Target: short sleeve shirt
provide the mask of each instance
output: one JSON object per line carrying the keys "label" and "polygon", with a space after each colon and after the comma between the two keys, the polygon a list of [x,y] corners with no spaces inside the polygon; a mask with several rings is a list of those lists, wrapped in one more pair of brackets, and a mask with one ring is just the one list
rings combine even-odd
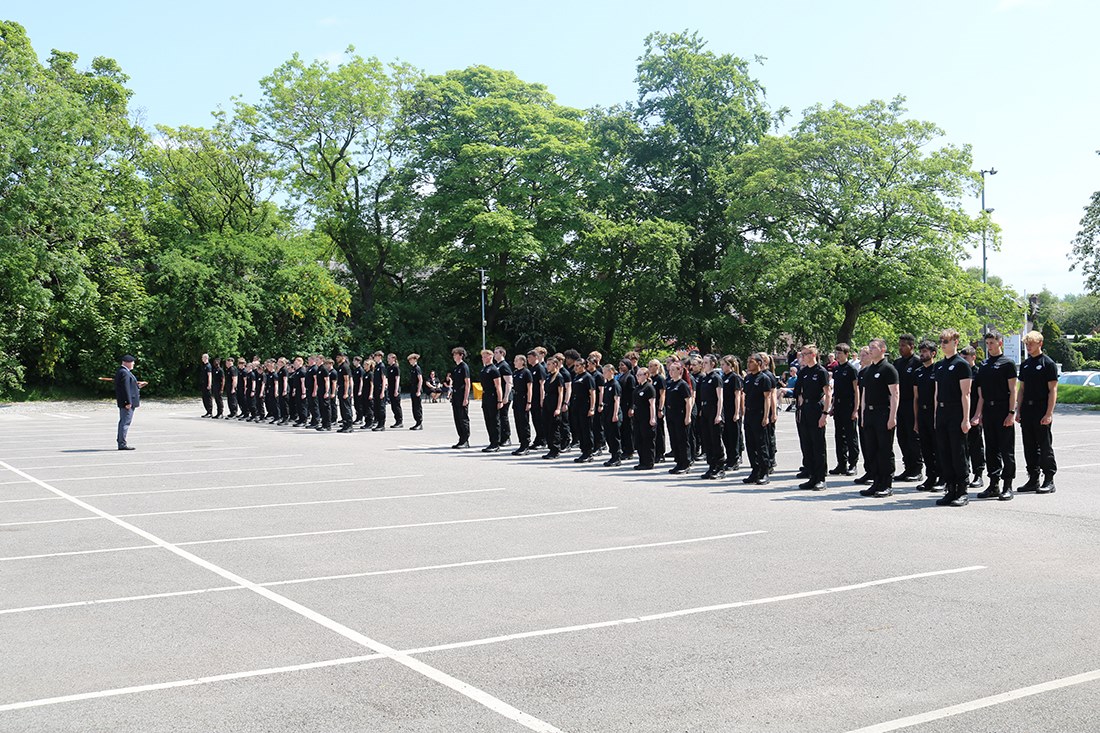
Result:
{"label": "short sleeve shirt", "polygon": [[687,402],[691,395],[690,390],[683,379],[669,380],[666,389],[666,404],[665,408],[666,414],[673,418],[684,418],[687,407]]}
{"label": "short sleeve shirt", "polygon": [[860,372],[863,378],[864,400],[866,405],[877,407],[888,407],[890,403],[890,385],[898,384],[899,376],[893,365],[884,359],[877,363],[873,363]]}
{"label": "short sleeve shirt", "polygon": [[479,378],[483,390],[482,403],[494,402],[498,402],[501,396],[497,392],[496,384],[495,380],[499,379],[500,373],[494,365],[490,364],[482,367]]}
{"label": "short sleeve shirt", "polygon": [[532,382],[532,375],[530,370],[526,368],[513,371],[513,380],[514,404],[519,408],[526,408],[528,404],[528,387]]}
{"label": "short sleeve shirt", "polygon": [[1007,410],[1010,395],[1009,382],[1017,377],[1016,363],[1002,353],[996,357],[988,357],[979,367],[977,380],[982,397],[986,404],[995,407],[1000,407],[1002,403]]}
{"label": "short sleeve shirt", "polygon": [[850,362],[846,362],[837,366],[833,371],[833,402],[851,406],[855,401],[855,383],[859,374]]}
{"label": "short sleeve shirt", "polygon": [[1025,405],[1034,408],[1039,407],[1045,410],[1049,397],[1049,382],[1057,382],[1057,368],[1055,362],[1045,354],[1041,354],[1037,357],[1030,357],[1024,360],[1020,368],[1019,379],[1024,385],[1024,395]]}
{"label": "short sleeve shirt", "polygon": [[452,400],[460,402],[465,398],[466,391],[470,377],[470,372],[469,367],[464,361],[459,363],[451,370],[452,388]]}
{"label": "short sleeve shirt", "polygon": [[970,366],[961,355],[955,353],[953,357],[941,359],[935,366],[935,379],[937,386],[937,401],[944,405],[960,405],[962,400],[961,382],[970,379],[972,374]]}
{"label": "short sleeve shirt", "polygon": [[820,403],[823,399],[825,389],[828,385],[829,375],[825,367],[820,364],[803,367],[800,371],[798,381],[802,398],[804,403]]}

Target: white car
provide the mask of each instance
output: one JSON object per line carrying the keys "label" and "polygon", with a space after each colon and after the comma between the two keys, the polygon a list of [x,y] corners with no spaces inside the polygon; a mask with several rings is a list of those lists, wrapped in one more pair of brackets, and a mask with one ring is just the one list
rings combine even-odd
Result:
{"label": "white car", "polygon": [[1058,383],[1062,384],[1079,386],[1100,387],[1100,371],[1073,371],[1061,374],[1058,378]]}

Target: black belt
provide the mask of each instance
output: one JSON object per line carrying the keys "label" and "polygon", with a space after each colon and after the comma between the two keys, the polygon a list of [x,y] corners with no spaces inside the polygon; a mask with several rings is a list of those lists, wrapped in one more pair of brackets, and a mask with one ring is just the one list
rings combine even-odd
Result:
{"label": "black belt", "polygon": [[877,409],[881,410],[884,409],[888,409],[889,405],[872,405],[868,404],[864,407],[869,411],[873,411]]}
{"label": "black belt", "polygon": [[920,409],[925,410],[930,410],[934,408],[934,405],[920,405]]}
{"label": "black belt", "polygon": [[961,403],[950,403],[938,402],[938,406],[942,408],[951,407],[957,407],[961,409]]}

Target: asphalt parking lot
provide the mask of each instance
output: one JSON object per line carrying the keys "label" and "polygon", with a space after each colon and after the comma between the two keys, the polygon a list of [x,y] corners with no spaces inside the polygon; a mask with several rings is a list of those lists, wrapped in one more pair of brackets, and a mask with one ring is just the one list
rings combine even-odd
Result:
{"label": "asphalt parking lot", "polygon": [[[796,489],[799,458],[791,414],[780,415],[778,471],[770,486],[742,485],[747,469],[720,481],[574,463],[449,449],[455,437],[448,405],[425,405],[425,431],[341,434],[204,419],[195,405],[147,405],[138,410],[129,438],[135,452],[114,451],[115,411],[109,403],[0,414],[0,731],[669,731],[1060,733],[1100,730],[1100,413],[1067,412],[1056,414],[1057,493],[948,508],[903,483],[889,499],[863,499],[847,479],[818,494]],[[475,444],[484,434],[477,405],[470,406]]]}

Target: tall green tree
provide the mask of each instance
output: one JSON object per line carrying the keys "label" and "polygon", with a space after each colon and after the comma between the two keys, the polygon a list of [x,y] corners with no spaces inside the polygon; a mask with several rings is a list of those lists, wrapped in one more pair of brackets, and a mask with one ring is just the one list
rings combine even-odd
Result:
{"label": "tall green tree", "polygon": [[1090,202],[1084,209],[1085,213],[1079,224],[1080,228],[1073,242],[1073,248],[1069,256],[1071,261],[1070,271],[1080,267],[1086,278],[1086,286],[1091,293],[1100,295],[1100,190],[1092,195]]}

